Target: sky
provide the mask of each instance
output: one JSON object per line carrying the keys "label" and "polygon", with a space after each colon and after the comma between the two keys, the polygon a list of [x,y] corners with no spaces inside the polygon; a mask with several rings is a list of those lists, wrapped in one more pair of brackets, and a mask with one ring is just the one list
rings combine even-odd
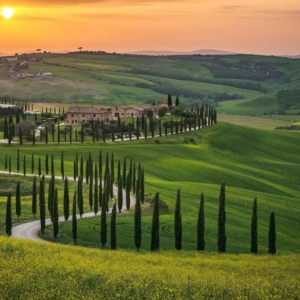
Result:
{"label": "sky", "polygon": [[16,11],[11,19],[7,20],[0,16],[0,54],[20,53],[40,49],[51,52],[68,50],[74,51],[81,47],[85,50],[101,50],[109,52],[129,52],[143,50],[191,51],[203,49],[214,49],[242,53],[248,53],[270,55],[300,55],[300,0],[144,0],[14,0],[0,0],[0,11],[4,7],[13,7]]}

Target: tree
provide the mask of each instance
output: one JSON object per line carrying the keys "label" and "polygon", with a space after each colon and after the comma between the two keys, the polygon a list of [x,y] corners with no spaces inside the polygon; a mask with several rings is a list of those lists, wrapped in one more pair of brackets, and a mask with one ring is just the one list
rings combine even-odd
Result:
{"label": "tree", "polygon": [[126,189],[126,209],[129,210],[130,208],[130,184],[129,186],[130,178],[129,179],[130,175],[129,173],[127,176],[126,182],[127,180]]}
{"label": "tree", "polygon": [[51,176],[54,176],[55,175],[54,168],[54,157],[55,156],[51,155]]}
{"label": "tree", "polygon": [[93,176],[90,176],[89,183],[89,202],[90,210],[94,209],[93,208],[93,199],[94,201],[93,196]]}
{"label": "tree", "polygon": [[176,204],[175,208],[174,225],[175,243],[175,249],[177,250],[181,250],[182,248],[182,218],[181,214],[180,197],[180,189],[178,189],[177,196]]}
{"label": "tree", "polygon": [[61,171],[62,179],[64,179],[64,153],[62,150],[61,155]]}
{"label": "tree", "polygon": [[69,209],[70,204],[69,203],[69,190],[68,179],[69,178],[65,177],[64,182],[64,200],[63,205],[64,215],[65,221],[68,221],[69,215],[70,214]]}
{"label": "tree", "polygon": [[122,176],[120,176],[118,183],[118,211],[121,212],[123,205],[123,189],[122,191],[123,183]]}
{"label": "tree", "polygon": [[257,237],[257,199],[254,199],[253,208],[252,216],[251,229],[251,245],[250,252],[256,254],[257,254],[258,250]]}
{"label": "tree", "polygon": [[268,253],[274,255],[272,254],[276,254],[276,236],[275,219],[275,214],[273,211],[270,215],[269,229],[268,238]]}
{"label": "tree", "polygon": [[179,105],[179,97],[177,95],[176,100],[176,102],[175,103],[177,108]]}
{"label": "tree", "polygon": [[36,176],[34,176],[33,179],[32,197],[32,213],[35,219],[37,207],[37,191],[36,180]]}
{"label": "tree", "polygon": [[94,173],[95,171],[95,175],[94,192],[94,210],[95,216],[97,215],[98,211],[99,200],[98,197],[98,171],[97,164],[95,164]]}
{"label": "tree", "polygon": [[21,171],[20,170],[20,152],[18,148],[17,153],[17,172]]}
{"label": "tree", "polygon": [[101,221],[100,239],[101,245],[102,243],[102,248],[105,248],[107,241],[107,224],[106,215],[107,209],[108,195],[107,186],[105,185],[102,202]]}
{"label": "tree", "polygon": [[126,188],[126,183],[127,183],[125,179],[126,177],[126,157],[124,158],[123,167],[123,174],[122,178],[124,178],[123,183],[123,188]]}
{"label": "tree", "polygon": [[40,216],[41,231],[43,235],[44,232],[45,226],[45,191],[45,178],[43,174],[41,181],[40,179],[39,197]]}
{"label": "tree", "polygon": [[73,201],[72,218],[72,233],[74,244],[78,243],[77,242],[77,224],[76,207],[76,191],[74,192]]}
{"label": "tree", "polygon": [[204,251],[205,247],[204,232],[205,234],[205,224],[204,205],[204,197],[203,193],[201,193],[201,197],[199,211],[198,215],[197,230],[197,250],[200,251]]}
{"label": "tree", "polygon": [[38,163],[38,174],[40,178],[42,172],[41,171],[41,160],[39,156]]}
{"label": "tree", "polygon": [[167,103],[168,101],[168,107],[172,107],[172,98],[171,94],[168,94]]}
{"label": "tree", "polygon": [[83,195],[82,187],[83,181],[83,179],[81,175],[78,180],[77,193],[78,194],[77,197],[79,213],[80,215],[80,217],[81,219],[84,212]]}
{"label": "tree", "polygon": [[58,212],[58,194],[57,187],[55,190],[53,202],[53,213],[52,211],[53,217],[53,235],[56,240],[59,231],[58,220],[59,219]]}
{"label": "tree", "polygon": [[161,118],[165,116],[166,114],[166,109],[165,111],[164,107],[161,107],[158,112],[158,116]]}
{"label": "tree", "polygon": [[24,154],[23,163],[23,175],[26,176],[26,157]]}
{"label": "tree", "polygon": [[154,201],[154,205],[152,222],[151,239],[151,251],[158,251],[159,249],[159,193],[156,193]]}
{"label": "tree", "polygon": [[16,189],[16,214],[18,218],[18,222],[21,215],[21,204],[20,189],[20,180],[17,184]]}
{"label": "tree", "polygon": [[45,159],[45,170],[47,176],[49,172],[49,163],[48,154],[46,154]]}
{"label": "tree", "polygon": [[23,144],[22,131],[20,126],[19,129],[19,142],[21,146]]}
{"label": "tree", "polygon": [[116,203],[113,204],[111,219],[111,249],[113,250],[117,249],[117,244],[116,227]]}
{"label": "tree", "polygon": [[139,251],[139,250],[141,246],[142,233],[141,224],[141,204],[140,197],[141,196],[137,197],[135,206],[134,223],[134,240],[137,251]]}
{"label": "tree", "polygon": [[218,248],[218,252],[223,253],[221,252],[226,252],[226,238],[225,225],[226,221],[225,202],[225,182],[222,182],[220,190],[219,203],[218,223],[218,244],[217,242]]}
{"label": "tree", "polygon": [[6,224],[5,231],[7,236],[11,236],[12,232],[12,223],[11,206],[11,194],[10,192],[7,199],[6,208]]}

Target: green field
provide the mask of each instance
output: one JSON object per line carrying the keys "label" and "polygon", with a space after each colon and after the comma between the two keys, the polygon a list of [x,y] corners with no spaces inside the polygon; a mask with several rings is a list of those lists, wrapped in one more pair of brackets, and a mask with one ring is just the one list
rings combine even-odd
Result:
{"label": "green field", "polygon": [[[123,160],[125,156],[143,164],[146,174],[146,193],[154,195],[158,191],[162,200],[168,204],[170,214],[161,216],[161,249],[165,250],[174,249],[173,232],[173,215],[177,189],[181,188],[182,198],[182,211],[184,231],[183,236],[183,249],[194,250],[196,246],[196,224],[200,193],[204,192],[206,204],[206,251],[216,251],[217,219],[218,200],[220,183],[225,180],[227,187],[227,217],[228,253],[249,253],[249,232],[253,199],[258,197],[259,213],[259,253],[266,253],[269,215],[274,210],[276,214],[278,237],[278,253],[298,253],[300,246],[300,240],[298,231],[299,197],[299,174],[298,170],[300,161],[297,151],[300,140],[300,135],[296,133],[265,131],[221,123],[207,129],[176,136],[173,136],[114,144],[97,144],[22,146],[20,153],[27,156],[28,170],[30,169],[30,156],[33,152],[36,159],[40,156],[43,164],[45,152],[55,157],[56,171],[59,176],[60,152],[64,150],[66,174],[72,179],[73,161],[77,150],[85,159],[90,151],[96,162],[100,148],[104,152],[114,153],[115,161]],[[133,217],[118,218],[119,247],[124,249],[133,248]],[[81,221],[83,230],[78,234],[83,243],[99,244],[99,218],[93,220]],[[146,215],[143,219],[143,238],[142,249],[149,250],[149,242],[151,217]],[[0,165],[4,166],[4,158],[6,154],[15,158],[19,145],[2,145]],[[70,236],[70,223],[61,225],[62,243],[66,234]],[[5,197],[2,201],[2,212],[4,209]]]}

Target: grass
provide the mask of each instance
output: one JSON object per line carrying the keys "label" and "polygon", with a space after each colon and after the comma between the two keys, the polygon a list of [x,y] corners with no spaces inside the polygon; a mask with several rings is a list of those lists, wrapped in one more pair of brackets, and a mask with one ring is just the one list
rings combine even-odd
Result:
{"label": "grass", "polygon": [[179,251],[171,251],[159,253],[137,253],[121,251],[114,252],[85,249],[81,247],[67,246],[52,244],[42,244],[0,237],[0,277],[1,299],[120,299],[266,299],[297,299],[300,293],[299,284],[299,255],[260,256],[244,255],[225,255]]}
{"label": "grass", "polygon": [[[228,253],[249,253],[249,231],[253,198],[258,197],[259,213],[259,251],[264,254],[267,250],[268,221],[270,213],[275,210],[278,233],[278,253],[286,253],[299,252],[300,240],[297,228],[300,209],[299,200],[299,165],[298,146],[300,142],[300,134],[259,130],[222,123],[207,129],[176,136],[120,143],[94,144],[23,146],[20,151],[21,155],[34,153],[36,160],[40,155],[43,166],[45,152],[55,157],[56,172],[59,173],[60,153],[64,150],[65,162],[65,173],[72,177],[74,156],[76,151],[86,159],[90,151],[96,163],[100,147],[103,153],[114,153],[115,165],[126,156],[128,162],[130,158],[144,166],[146,174],[146,193],[154,195],[158,191],[161,198],[169,207],[170,214],[161,217],[162,231],[161,249],[173,249],[173,214],[177,189],[181,188],[182,198],[182,210],[184,230],[184,249],[195,250],[196,226],[200,192],[204,192],[206,204],[207,251],[216,251],[217,213],[220,182],[225,181],[227,186],[227,209]],[[133,239],[132,234],[133,222],[132,217],[119,218],[119,248],[133,248]],[[99,244],[99,218],[93,221],[82,221],[81,240],[85,243]],[[3,167],[5,154],[12,155],[13,162],[19,145],[2,145],[0,163]],[[149,240],[151,217],[145,216],[143,220],[144,232],[143,249],[149,249]],[[62,236],[70,235],[70,224],[61,225]],[[93,228],[89,237],[86,233],[89,227]],[[28,160],[28,171],[30,168]]]}

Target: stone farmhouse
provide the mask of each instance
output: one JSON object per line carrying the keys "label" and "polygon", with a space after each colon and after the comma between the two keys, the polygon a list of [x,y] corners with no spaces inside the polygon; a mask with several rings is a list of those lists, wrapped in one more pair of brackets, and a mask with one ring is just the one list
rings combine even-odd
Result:
{"label": "stone farmhouse", "polygon": [[99,121],[97,120],[104,121],[105,123],[109,123],[109,121],[113,119],[113,117],[112,112],[107,109],[103,108],[85,107],[78,106],[74,107],[69,107],[68,111],[66,112],[65,121],[66,124],[78,124],[94,121]]}

